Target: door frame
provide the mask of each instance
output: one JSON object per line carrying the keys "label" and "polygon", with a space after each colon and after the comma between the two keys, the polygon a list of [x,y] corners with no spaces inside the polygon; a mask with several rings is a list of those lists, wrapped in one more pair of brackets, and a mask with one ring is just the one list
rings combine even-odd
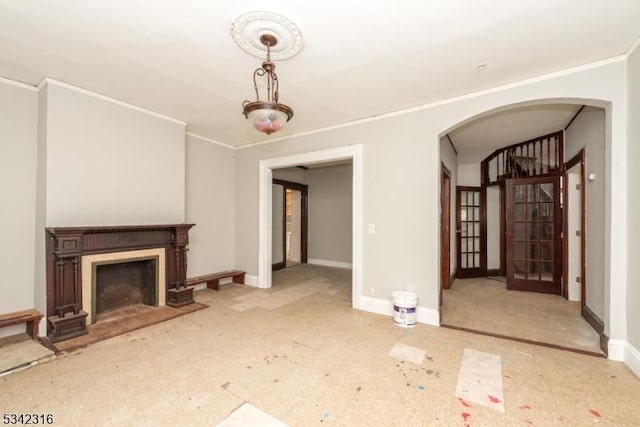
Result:
{"label": "door frame", "polygon": [[363,248],[363,226],[364,222],[362,210],[363,200],[363,148],[362,144],[354,144],[335,148],[261,160],[259,162],[259,187],[258,214],[259,218],[258,231],[258,277],[248,277],[249,283],[261,288],[270,288],[272,284],[271,263],[272,253],[272,216],[272,169],[341,160],[352,159],[352,295],[352,307],[360,310],[362,302]]}
{"label": "door frame", "polygon": [[[486,276],[487,255],[486,250],[487,246],[486,239],[486,186],[456,186],[456,251],[456,278],[473,278]],[[479,229],[480,246],[479,251],[480,261],[479,259],[480,266],[474,269],[475,271],[471,273],[465,273],[462,268],[461,259],[461,223],[460,212],[461,200],[460,191],[478,191],[480,203],[479,210],[480,217],[479,220]]]}
{"label": "door frame", "polygon": [[[581,233],[580,236],[581,260],[580,272],[581,276],[581,310],[584,318],[585,313],[586,297],[586,200],[586,154],[585,149],[583,149],[565,163],[564,174],[565,183],[564,190],[564,195],[565,208],[568,197],[569,190],[567,186],[569,170],[579,165],[580,167],[580,193],[581,197],[580,208],[581,213],[580,218]],[[568,238],[563,239],[563,297],[568,299],[568,285],[569,281],[568,272]],[[563,230],[564,236],[568,236],[568,208],[563,209]]]}
{"label": "door frame", "polygon": [[451,172],[442,161],[441,163],[440,192],[440,290],[440,306],[442,303],[442,290],[451,288],[451,258],[450,254],[451,232],[450,228],[451,220],[451,215],[450,211],[451,205]]}
{"label": "door frame", "polygon": [[272,271],[286,268],[287,264],[286,259],[286,190],[288,189],[302,192],[301,193],[301,263],[307,263],[308,235],[308,185],[293,182],[279,179],[273,178],[272,183],[283,187],[283,224],[282,235],[283,257],[282,262],[272,264]]}

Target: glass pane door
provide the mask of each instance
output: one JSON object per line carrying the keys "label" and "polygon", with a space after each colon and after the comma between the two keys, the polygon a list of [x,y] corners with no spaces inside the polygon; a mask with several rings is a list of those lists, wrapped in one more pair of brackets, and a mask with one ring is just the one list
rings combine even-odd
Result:
{"label": "glass pane door", "polygon": [[457,227],[456,231],[458,244],[457,257],[458,273],[457,277],[463,278],[468,277],[478,277],[483,275],[482,262],[483,254],[482,247],[481,224],[481,204],[482,200],[480,187],[457,187]]}
{"label": "glass pane door", "polygon": [[506,186],[507,198],[507,289],[560,294],[560,280],[562,272],[561,259],[561,223],[559,177],[546,177],[544,178],[529,178],[514,180],[507,180]]}

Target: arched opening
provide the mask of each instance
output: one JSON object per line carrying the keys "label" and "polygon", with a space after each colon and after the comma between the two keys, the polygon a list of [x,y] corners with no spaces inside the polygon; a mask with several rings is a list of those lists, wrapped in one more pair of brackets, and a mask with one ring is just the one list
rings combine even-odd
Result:
{"label": "arched opening", "polygon": [[501,107],[467,119],[442,133],[440,140],[440,161],[451,172],[451,199],[449,207],[450,218],[441,220],[441,228],[449,227],[453,231],[448,242],[449,254],[441,253],[441,267],[449,263],[450,280],[441,279],[442,294],[441,325],[596,354],[606,353],[607,345],[605,330],[607,287],[606,272],[605,208],[608,189],[606,185],[606,160],[610,155],[607,133],[611,126],[606,103],[590,100],[538,100]]}

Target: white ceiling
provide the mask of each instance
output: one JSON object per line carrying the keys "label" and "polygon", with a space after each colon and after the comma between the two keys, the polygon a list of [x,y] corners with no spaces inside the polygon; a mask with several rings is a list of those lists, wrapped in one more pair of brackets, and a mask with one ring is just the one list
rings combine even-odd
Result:
{"label": "white ceiling", "polygon": [[[407,0],[392,2],[388,0],[260,1],[186,0],[0,0],[0,75],[36,86],[44,76],[60,80],[188,123],[188,131],[230,145],[237,146],[308,131],[415,106],[623,54],[640,35],[640,0]],[[233,41],[229,30],[233,17],[247,10],[266,10],[284,14],[302,29],[305,45],[301,53],[289,60],[276,62],[280,85],[280,100],[296,111],[291,123],[277,134],[267,136],[250,129],[241,113],[241,103],[253,97],[252,72],[262,61],[245,53]],[[476,68],[481,62],[488,64],[481,72]]]}
{"label": "white ceiling", "polygon": [[485,154],[496,149],[562,130],[566,127],[579,110],[582,105],[568,104],[544,104],[510,109],[485,116],[463,125],[448,133],[457,150],[462,152],[481,151]]}

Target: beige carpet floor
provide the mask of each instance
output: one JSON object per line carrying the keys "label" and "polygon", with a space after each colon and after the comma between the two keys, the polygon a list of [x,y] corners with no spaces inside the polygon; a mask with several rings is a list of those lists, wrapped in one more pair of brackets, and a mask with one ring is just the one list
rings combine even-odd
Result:
{"label": "beige carpet floor", "polygon": [[[302,265],[284,273],[289,280],[275,279],[273,289],[262,290],[240,285],[225,285],[220,291],[204,290],[196,292],[196,299],[209,308],[93,344],[47,363],[0,378],[1,405],[4,412],[53,414],[57,426],[137,426],[214,425],[226,419],[245,403],[289,426],[329,425],[346,426],[497,426],[534,425],[553,426],[632,425],[640,420],[640,382],[624,364],[594,357],[421,324],[409,329],[394,326],[392,318],[351,309],[350,270]],[[504,412],[455,396],[461,382],[463,357],[486,353],[495,361]],[[410,352],[415,363],[397,358]]]}
{"label": "beige carpet floor", "polygon": [[557,295],[515,291],[507,291],[505,282],[484,278],[457,279],[449,290],[443,290],[443,302],[441,310],[441,320],[443,324],[534,341],[602,354],[599,344],[599,336],[581,315],[581,305],[577,302],[571,302]]}

